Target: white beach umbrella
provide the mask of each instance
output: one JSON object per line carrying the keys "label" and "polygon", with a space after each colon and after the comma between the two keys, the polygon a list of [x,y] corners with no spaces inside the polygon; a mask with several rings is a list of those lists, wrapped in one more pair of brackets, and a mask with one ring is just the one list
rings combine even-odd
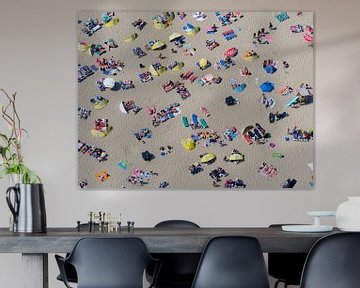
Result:
{"label": "white beach umbrella", "polygon": [[125,107],[124,102],[121,102],[119,106],[120,111],[125,114],[128,114],[128,112]]}
{"label": "white beach umbrella", "polygon": [[103,82],[103,85],[108,88],[112,89],[115,85],[115,81],[116,82],[113,78],[105,78]]}

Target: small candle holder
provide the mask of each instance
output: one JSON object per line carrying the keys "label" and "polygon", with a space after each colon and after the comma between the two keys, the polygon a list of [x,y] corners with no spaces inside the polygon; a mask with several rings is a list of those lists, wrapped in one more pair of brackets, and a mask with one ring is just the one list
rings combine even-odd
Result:
{"label": "small candle holder", "polygon": [[81,228],[80,224],[81,226],[81,221],[78,220],[77,223],[77,232],[80,232],[80,226]]}

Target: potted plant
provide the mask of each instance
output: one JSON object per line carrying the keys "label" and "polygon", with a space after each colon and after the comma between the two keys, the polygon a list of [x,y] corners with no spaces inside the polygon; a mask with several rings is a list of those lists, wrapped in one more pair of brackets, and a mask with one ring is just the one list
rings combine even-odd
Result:
{"label": "potted plant", "polygon": [[0,179],[1,179],[9,175],[13,183],[29,183],[33,184],[37,183],[41,183],[41,179],[31,170],[25,165],[21,149],[23,134],[28,135],[28,133],[21,125],[21,121],[16,108],[16,93],[10,95],[2,89],[0,90],[5,96],[8,104],[0,105],[1,115],[9,129],[8,133],[2,132],[0,134],[0,139],[2,143],[0,143],[0,151],[1,155],[0,162]]}
{"label": "potted plant", "polygon": [[9,176],[13,185],[7,189],[6,196],[6,200],[13,216],[13,225],[9,228],[16,232],[20,232],[25,233],[30,232],[46,232],[46,220],[45,203],[42,183],[40,178],[31,170],[25,165],[23,156],[21,152],[23,135],[28,135],[28,132],[22,127],[20,118],[16,108],[16,93],[10,95],[4,90],[0,88],[0,92],[5,96],[7,103],[0,106],[1,116],[8,127],[8,132],[0,132],[0,179]]}

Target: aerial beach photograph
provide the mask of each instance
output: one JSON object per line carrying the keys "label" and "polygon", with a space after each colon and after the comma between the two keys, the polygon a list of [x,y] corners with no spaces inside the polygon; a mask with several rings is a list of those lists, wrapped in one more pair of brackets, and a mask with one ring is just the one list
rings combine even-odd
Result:
{"label": "aerial beach photograph", "polygon": [[307,189],[314,187],[314,81],[313,52],[314,32],[312,12],[122,12],[82,11],[77,14],[78,84],[78,178],[80,189],[186,189],[215,189],[234,188],[257,189],[280,189],[284,188]]}

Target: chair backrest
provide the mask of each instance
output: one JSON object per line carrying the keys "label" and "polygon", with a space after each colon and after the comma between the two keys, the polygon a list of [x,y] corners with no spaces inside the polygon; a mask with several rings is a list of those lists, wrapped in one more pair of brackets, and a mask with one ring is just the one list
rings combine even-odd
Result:
{"label": "chair backrest", "polygon": [[195,223],[192,222],[187,220],[168,220],[160,222],[154,226],[156,227],[154,228],[200,228],[200,226]]}
{"label": "chair backrest", "polygon": [[264,260],[259,242],[256,238],[244,236],[221,236],[210,239],[202,255],[196,275],[192,287],[193,288],[268,288],[269,284]]}
{"label": "chair backrest", "polygon": [[360,232],[350,232],[348,233],[341,233],[335,234],[321,238],[318,242],[316,242],[310,251],[305,264],[300,287],[305,288],[356,288],[360,287]]}
{"label": "chair backrest", "polygon": [[143,288],[143,275],[145,268],[153,261],[145,244],[141,239],[135,238],[82,238],[77,243],[67,260],[70,263],[75,267],[78,278],[78,288],[84,287],[89,288]]}
{"label": "chair backrest", "polygon": [[[170,279],[177,282],[181,280],[184,282],[188,282],[191,284],[197,268],[200,258],[200,254],[190,253],[182,253],[178,254],[170,253],[163,253],[161,254],[156,254],[156,257],[162,259],[162,267],[159,276],[158,281],[160,282],[165,279],[169,280]],[[169,228],[173,229],[180,228],[200,228],[200,226],[193,222],[186,220],[168,220],[157,223],[154,228]]]}
{"label": "chair backrest", "polygon": [[[300,285],[300,280],[307,254],[308,253],[268,253],[268,271],[269,275],[286,283],[289,285]],[[271,224],[268,228],[281,228],[282,225],[295,225],[293,224]]]}

